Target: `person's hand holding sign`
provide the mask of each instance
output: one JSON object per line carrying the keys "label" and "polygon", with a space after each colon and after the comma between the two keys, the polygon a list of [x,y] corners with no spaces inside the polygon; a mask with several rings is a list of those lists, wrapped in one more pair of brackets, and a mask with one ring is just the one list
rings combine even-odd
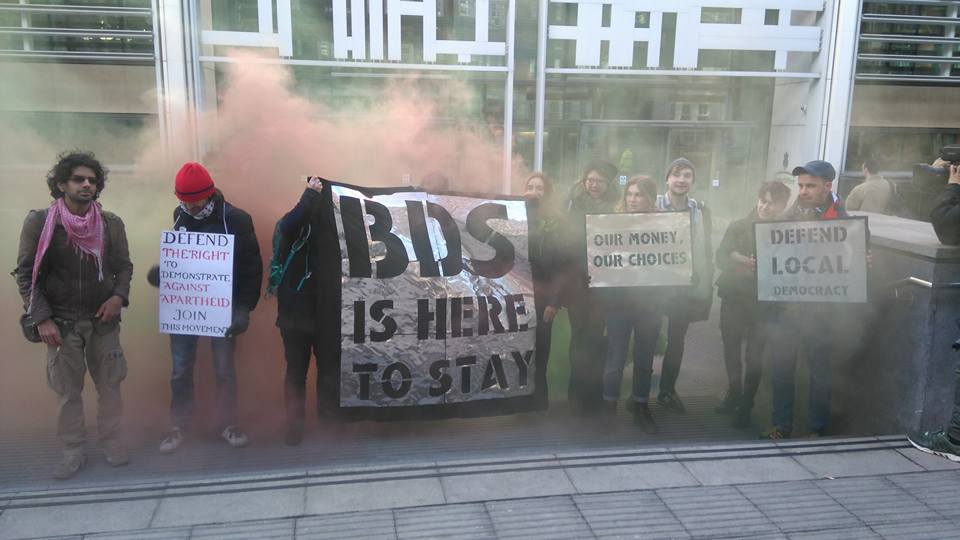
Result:
{"label": "person's hand holding sign", "polygon": [[544,312],[543,316],[544,322],[549,323],[554,319],[559,310],[556,306],[548,306],[544,308]]}
{"label": "person's hand holding sign", "polygon": [[748,269],[752,272],[756,270],[756,257],[751,255],[752,256],[746,256],[739,253],[733,250],[730,255],[731,259],[740,265]]}
{"label": "person's hand holding sign", "polygon": [[249,310],[238,306],[233,312],[232,323],[225,333],[225,337],[229,338],[237,336],[247,331],[249,327]]}
{"label": "person's hand holding sign", "polygon": [[323,187],[323,183],[319,177],[309,177],[307,180],[307,185],[308,189],[311,189],[318,192],[322,191]]}

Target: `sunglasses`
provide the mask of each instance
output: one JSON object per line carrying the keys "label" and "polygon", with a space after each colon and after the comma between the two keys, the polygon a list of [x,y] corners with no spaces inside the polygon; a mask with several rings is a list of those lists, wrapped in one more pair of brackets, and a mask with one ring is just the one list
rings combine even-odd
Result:
{"label": "sunglasses", "polygon": [[95,176],[73,175],[69,178],[70,181],[79,184],[83,184],[86,180],[92,184],[96,184],[99,179]]}

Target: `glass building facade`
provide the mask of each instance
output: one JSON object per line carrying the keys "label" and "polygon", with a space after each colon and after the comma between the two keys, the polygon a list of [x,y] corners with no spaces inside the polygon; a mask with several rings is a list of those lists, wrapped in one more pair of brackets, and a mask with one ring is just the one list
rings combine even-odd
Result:
{"label": "glass building facade", "polygon": [[[85,134],[96,132],[107,142],[97,152],[122,168],[137,157],[135,133],[150,125],[179,136],[190,130],[196,158],[216,149],[216,141],[205,138],[204,121],[217,113],[218,96],[227,83],[231,50],[254,50],[291,69],[296,93],[339,110],[357,111],[376,103],[387,86],[398,79],[413,81],[422,96],[431,96],[436,125],[464,122],[502,142],[505,156],[522,160],[527,169],[542,169],[561,183],[573,183],[587,161],[600,158],[618,165],[622,175],[647,174],[659,179],[674,156],[691,158],[698,167],[698,195],[735,213],[749,206],[755,186],[764,179],[784,177],[794,165],[813,158],[828,158],[853,177],[866,157],[882,157],[882,169],[905,174],[913,162],[930,161],[941,145],[959,141],[960,114],[954,105],[960,75],[957,1],[862,2],[858,7],[835,1],[723,2],[695,1],[636,3],[619,0],[592,2],[569,0],[213,0],[162,2],[147,0],[0,0],[0,60],[7,85],[0,114],[5,125],[22,127],[52,147],[82,146]],[[17,144],[5,144],[0,156],[5,167],[31,165]],[[446,100],[453,88],[468,89],[468,100]],[[910,102],[909,107],[890,107],[891,102]]]}

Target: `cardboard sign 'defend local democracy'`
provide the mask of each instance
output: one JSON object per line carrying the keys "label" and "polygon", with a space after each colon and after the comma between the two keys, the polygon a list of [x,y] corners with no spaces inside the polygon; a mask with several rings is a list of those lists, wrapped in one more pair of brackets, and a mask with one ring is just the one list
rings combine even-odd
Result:
{"label": "cardboard sign 'defend local democracy'", "polygon": [[690,212],[653,212],[645,213],[586,214],[587,265],[591,288],[651,286],[687,286],[691,284],[693,270],[691,216]]}
{"label": "cardboard sign 'defend local democracy'", "polygon": [[161,333],[222,337],[232,322],[234,235],[177,231],[162,231],[160,241],[159,327]]}
{"label": "cardboard sign 'defend local democracy'", "polygon": [[361,190],[333,184],[332,201],[340,245],[342,270],[341,305],[340,407],[363,407],[396,408],[432,405],[455,405],[533,395],[535,387],[534,351],[536,318],[531,271],[527,253],[527,221],[525,203],[519,200],[429,194],[415,191]]}
{"label": "cardboard sign 'defend local democracy'", "polygon": [[867,303],[867,255],[868,225],[866,216],[831,220],[809,221],[757,222],[755,227],[758,300],[769,302],[808,302]]}

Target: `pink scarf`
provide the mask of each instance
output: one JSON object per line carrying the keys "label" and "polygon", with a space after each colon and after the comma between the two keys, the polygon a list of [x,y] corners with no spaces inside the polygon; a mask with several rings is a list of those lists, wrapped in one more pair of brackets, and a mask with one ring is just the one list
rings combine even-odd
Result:
{"label": "pink scarf", "polygon": [[33,266],[29,312],[31,310],[39,271],[43,258],[50,245],[57,223],[61,224],[66,232],[68,245],[73,246],[81,256],[89,256],[94,258],[98,272],[98,280],[103,282],[102,258],[104,239],[104,225],[100,205],[95,201],[90,206],[85,215],[79,216],[70,212],[65,203],[63,198],[58,198],[50,207],[42,230],[39,239]]}

